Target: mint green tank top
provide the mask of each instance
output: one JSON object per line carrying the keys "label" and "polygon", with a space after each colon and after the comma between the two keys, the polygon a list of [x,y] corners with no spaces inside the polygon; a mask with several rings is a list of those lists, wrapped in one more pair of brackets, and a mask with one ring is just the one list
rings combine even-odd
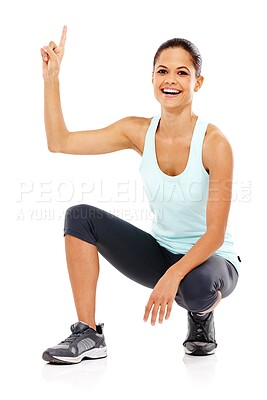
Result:
{"label": "mint green tank top", "polygon": [[[161,116],[156,114],[152,119],[146,135],[143,154],[139,169],[142,179],[145,193],[147,197],[151,210],[154,215],[150,231],[150,234],[156,239],[159,244],[175,254],[186,254],[190,249],[200,238],[206,231],[206,211],[209,188],[209,175],[205,169],[202,162],[202,147],[204,138],[208,123],[198,117],[192,136],[188,161],[185,169],[181,174],[174,176],[167,175],[160,169],[156,158],[155,135]],[[230,261],[239,273],[241,258],[237,256],[228,223],[226,229],[224,242],[222,246],[214,253]]]}

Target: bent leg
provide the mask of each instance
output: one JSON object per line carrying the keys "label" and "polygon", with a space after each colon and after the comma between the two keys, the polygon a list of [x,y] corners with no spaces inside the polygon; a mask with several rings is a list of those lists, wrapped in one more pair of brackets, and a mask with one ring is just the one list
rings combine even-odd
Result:
{"label": "bent leg", "polygon": [[233,265],[228,261],[217,255],[214,254],[188,274],[181,283],[176,300],[177,303],[188,310],[188,331],[187,336],[183,344],[185,353],[189,355],[200,356],[213,355],[217,346],[215,335],[214,316],[212,312],[219,303],[222,297],[228,296],[234,289],[237,283],[238,275]]}
{"label": "bent leg", "polygon": [[66,233],[65,238],[65,243],[66,259],[74,300],[78,317],[78,320],[84,322],[94,329],[96,329],[95,313],[96,289],[99,272],[99,264],[98,253],[95,245],[88,243]]}
{"label": "bent leg", "polygon": [[232,293],[238,281],[238,275],[234,266],[227,260],[220,256],[213,254],[211,257],[187,274],[180,284],[179,291],[175,299],[178,304],[184,308],[192,312],[208,312],[214,309],[217,304],[219,303],[220,299],[226,297]]}
{"label": "bent leg", "polygon": [[[84,321],[94,328],[95,324],[95,302],[97,281],[99,272],[99,267],[98,252],[119,271],[129,278],[145,286],[153,288],[159,279],[165,272],[171,264],[171,260],[166,257],[167,251],[160,246],[152,235],[119,218],[116,216],[94,206],[85,204],[70,207],[66,212],[64,230],[67,263],[77,312],[80,321]],[[176,262],[183,255],[175,255]]]}
{"label": "bent leg", "polygon": [[91,205],[83,204],[71,207],[67,210],[64,229],[64,235],[71,235],[84,241],[95,245],[100,254],[124,275],[142,285],[153,288],[158,280],[166,271],[169,266],[170,266],[161,247],[157,242],[153,236],[124,220],[106,211]]}

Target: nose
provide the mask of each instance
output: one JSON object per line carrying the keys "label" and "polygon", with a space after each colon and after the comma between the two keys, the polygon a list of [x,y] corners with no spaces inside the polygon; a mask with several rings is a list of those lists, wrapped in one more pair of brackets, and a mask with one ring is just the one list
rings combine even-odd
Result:
{"label": "nose", "polygon": [[166,77],[165,82],[165,84],[170,85],[174,85],[178,82],[177,81],[176,77],[168,75],[170,76]]}
{"label": "nose", "polygon": [[176,84],[177,82],[177,75],[175,74],[168,74],[165,79],[165,83],[168,84]]}

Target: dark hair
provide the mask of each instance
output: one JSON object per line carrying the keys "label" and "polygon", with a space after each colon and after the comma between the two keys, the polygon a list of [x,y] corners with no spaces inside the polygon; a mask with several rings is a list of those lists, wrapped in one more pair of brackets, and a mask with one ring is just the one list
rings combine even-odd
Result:
{"label": "dark hair", "polygon": [[200,53],[198,49],[193,43],[186,39],[178,38],[173,38],[161,44],[156,53],[154,57],[153,65],[153,69],[154,71],[155,65],[163,50],[170,48],[182,48],[190,54],[192,62],[196,72],[196,77],[199,77],[201,74],[202,58]]}

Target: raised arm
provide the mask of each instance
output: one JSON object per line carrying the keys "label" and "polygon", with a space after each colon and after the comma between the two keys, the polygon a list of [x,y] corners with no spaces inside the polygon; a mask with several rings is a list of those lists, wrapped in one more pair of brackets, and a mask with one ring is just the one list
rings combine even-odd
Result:
{"label": "raised arm", "polygon": [[118,121],[102,129],[85,131],[69,132],[66,126],[64,119],[61,105],[60,94],[59,75],[60,67],[64,53],[66,39],[67,27],[64,26],[60,42],[58,46],[51,41],[48,46],[41,48],[41,52],[43,63],[44,93],[44,117],[48,148],[52,152],[58,152],[70,154],[100,154],[107,153],[134,147],[129,135],[136,122],[136,118],[129,117]]}

